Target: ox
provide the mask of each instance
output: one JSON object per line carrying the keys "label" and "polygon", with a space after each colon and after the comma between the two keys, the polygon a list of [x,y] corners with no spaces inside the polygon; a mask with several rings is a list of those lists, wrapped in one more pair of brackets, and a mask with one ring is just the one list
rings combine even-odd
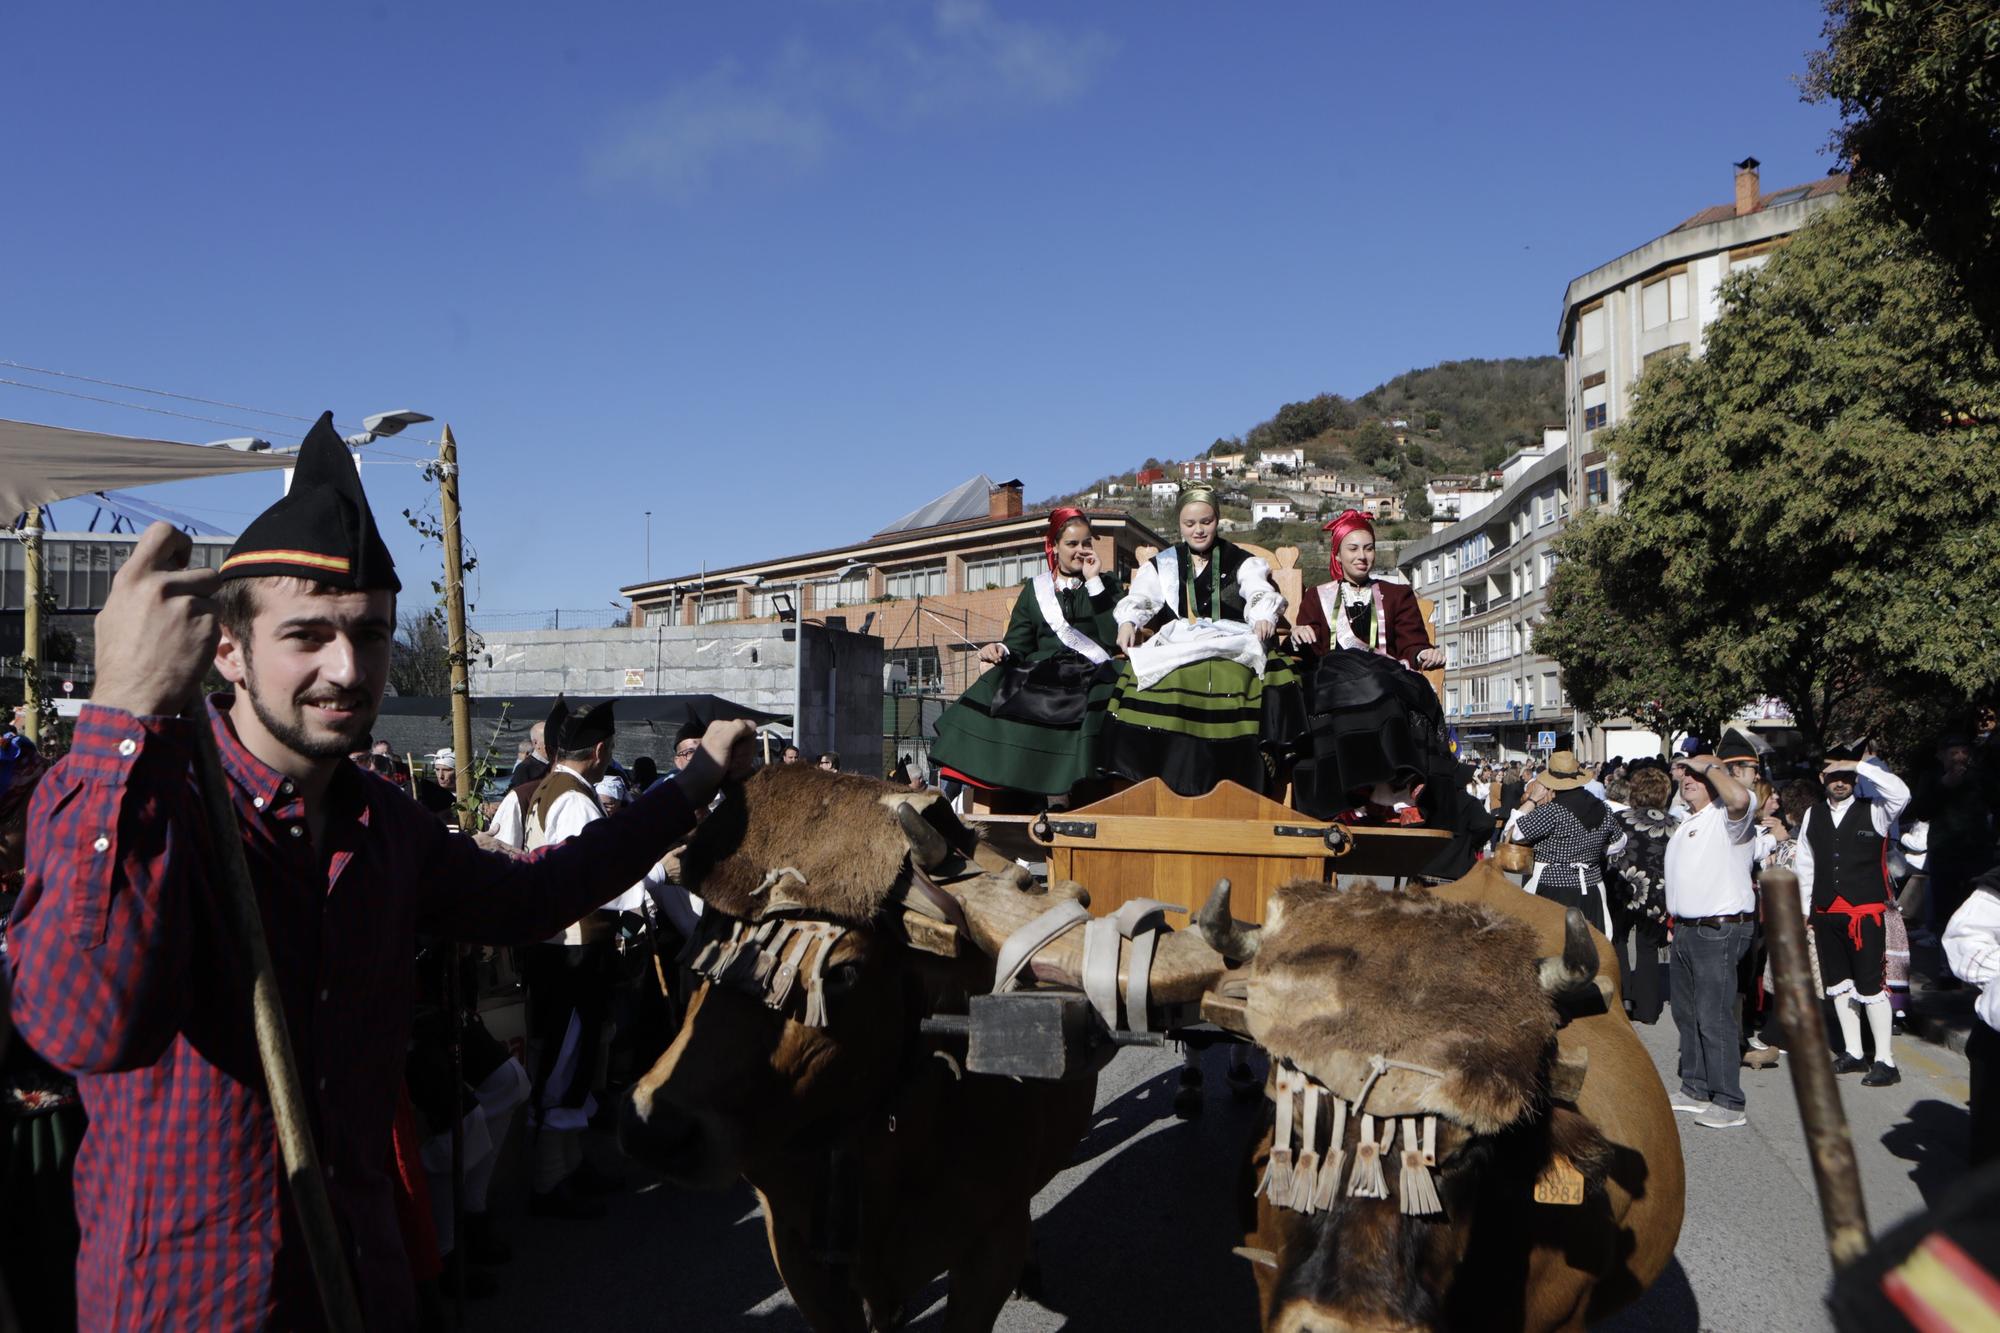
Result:
{"label": "ox", "polygon": [[[622,1105],[621,1142],[628,1154],[688,1187],[723,1187],[741,1176],[758,1191],[773,1260],[792,1297],[815,1330],[897,1328],[909,1299],[940,1273],[949,1273],[948,1331],[989,1330],[1015,1285],[1031,1275],[1030,1200],[1070,1159],[1094,1106],[1095,1077],[1043,1084],[964,1073],[947,1043],[922,1033],[924,1018],[966,1012],[968,996],[992,989],[998,945],[1053,904],[1022,868],[977,844],[937,795],[801,766],[764,768],[706,819],[683,856],[683,879],[707,905],[692,959],[703,978],[673,1043]],[[1164,939],[1152,963],[1156,1002],[1195,1001],[1221,964],[1193,931]],[[1074,985],[1081,965],[1074,939],[1042,951],[1032,963],[1036,976]]]}
{"label": "ox", "polygon": [[1670,1261],[1680,1228],[1685,1186],[1678,1136],[1661,1081],[1622,1012],[1605,942],[1575,913],[1524,893],[1485,865],[1465,880],[1433,890],[1387,891],[1298,881],[1276,893],[1261,929],[1231,921],[1225,880],[1200,917],[1201,931],[1224,956],[1243,960],[1241,1029],[1270,1053],[1272,1114],[1249,1160],[1243,1195],[1256,1197],[1243,1255],[1255,1263],[1265,1328],[1283,1333],[1449,1329],[1578,1330],[1637,1297]]}

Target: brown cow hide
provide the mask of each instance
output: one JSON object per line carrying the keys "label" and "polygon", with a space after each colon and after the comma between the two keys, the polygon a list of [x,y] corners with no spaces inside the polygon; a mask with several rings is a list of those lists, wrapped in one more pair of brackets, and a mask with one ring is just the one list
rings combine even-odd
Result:
{"label": "brown cow hide", "polygon": [[1247,1013],[1250,1035],[1272,1055],[1288,1059],[1346,1101],[1355,1099],[1371,1076],[1370,1057],[1378,1055],[1443,1072],[1443,1078],[1390,1067],[1375,1080],[1364,1108],[1372,1114],[1438,1114],[1479,1133],[1496,1133],[1526,1116],[1543,1096],[1542,1066],[1557,1032],[1557,1014],[1537,981],[1537,941],[1531,928],[1488,908],[1442,901],[1423,889],[1392,891],[1365,884],[1346,889],[1299,880],[1276,891],[1252,968]]}
{"label": "brown cow hide", "polygon": [[734,791],[699,825],[682,856],[683,882],[707,904],[729,916],[756,918],[777,897],[836,920],[860,926],[874,919],[891,896],[907,884],[908,841],[896,819],[896,806],[913,802],[956,844],[969,836],[934,791],[914,793],[884,781],[797,764],[765,766]]}

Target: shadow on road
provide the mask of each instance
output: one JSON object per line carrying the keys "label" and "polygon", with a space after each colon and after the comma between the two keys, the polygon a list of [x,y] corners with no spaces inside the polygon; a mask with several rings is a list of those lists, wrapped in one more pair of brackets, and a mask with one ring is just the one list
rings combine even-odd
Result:
{"label": "shadow on road", "polygon": [[1675,1258],[1638,1301],[1592,1327],[1595,1333],[1695,1333],[1702,1328],[1698,1298],[1679,1259]]}
{"label": "shadow on road", "polygon": [[1892,1156],[1915,1164],[1909,1175],[1928,1205],[1933,1205],[1964,1176],[1968,1157],[1969,1113],[1964,1106],[1927,1098],[1912,1105],[1906,1118],[1881,1136],[1881,1143]]}

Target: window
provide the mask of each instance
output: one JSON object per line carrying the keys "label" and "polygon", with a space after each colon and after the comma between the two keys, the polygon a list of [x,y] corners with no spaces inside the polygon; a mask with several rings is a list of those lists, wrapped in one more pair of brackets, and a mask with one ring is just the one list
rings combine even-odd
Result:
{"label": "window", "polygon": [[1644,329],[1649,331],[1664,328],[1669,322],[1686,318],[1688,313],[1688,274],[1683,271],[1663,277],[1645,285],[1641,294],[1642,324]]}
{"label": "window", "polygon": [[1455,624],[1459,618],[1459,593],[1454,590],[1445,593],[1439,603],[1438,616],[1441,622],[1445,624]]}
{"label": "window", "polygon": [[826,610],[867,602],[869,598],[869,580],[865,571],[860,571],[838,580],[827,580],[818,585],[816,599],[817,609]]}
{"label": "window", "polygon": [[945,565],[941,562],[931,565],[911,567],[890,572],[885,579],[885,594],[892,599],[904,599],[922,596],[942,596],[945,591]]}
{"label": "window", "polygon": [[1510,626],[1504,621],[1487,627],[1487,640],[1485,661],[1499,661],[1511,656],[1510,641],[1512,636]]}
{"label": "window", "polygon": [[1560,698],[1556,672],[1546,672],[1541,677],[1541,692],[1539,701],[1542,706],[1554,708],[1560,705]]}
{"label": "window", "polygon": [[1546,588],[1552,578],[1558,562],[1558,555],[1553,552],[1544,552],[1541,556],[1541,583]]}
{"label": "window", "polygon": [[1439,578],[1439,560],[1435,557],[1425,560],[1423,575],[1425,582],[1433,583]]}
{"label": "window", "polygon": [[1605,313],[1602,305],[1596,305],[1581,313],[1579,317],[1578,341],[1580,357],[1588,357],[1601,353],[1604,349],[1605,337]]}
{"label": "window", "polygon": [[1030,579],[1042,568],[1042,554],[1038,551],[1025,551],[1006,555],[988,557],[965,562],[963,577],[963,591],[974,592],[992,588],[1012,588]]}
{"label": "window", "polygon": [[751,592],[749,616],[753,619],[777,618],[780,609],[775,600],[782,596],[789,603],[795,603],[795,594],[791,588],[781,586],[775,588],[767,587]]}
{"label": "window", "polygon": [[1460,661],[1460,646],[1459,641],[1455,636],[1447,639],[1445,646],[1447,668],[1456,668]]}
{"label": "window", "polygon": [[1608,504],[1609,483],[1607,466],[1601,464],[1585,470],[1586,507]]}
{"label": "window", "polygon": [[[883,654],[885,669],[900,664],[906,673],[906,683],[895,692],[930,692],[941,688],[942,676],[939,650],[934,646],[888,649]],[[885,680],[890,678],[885,670]]]}
{"label": "window", "polygon": [[703,594],[698,603],[697,622],[703,624],[734,620],[738,618],[738,598],[735,592]]}
{"label": "window", "polygon": [[1457,551],[1448,551],[1444,556],[1444,565],[1443,572],[1446,577],[1455,576],[1459,571],[1459,557]]}
{"label": "window", "polygon": [[1459,704],[1460,692],[1457,687],[1447,686],[1445,693],[1445,710],[1448,715],[1456,715],[1459,711]]}
{"label": "window", "polygon": [[1583,412],[1583,427],[1586,432],[1603,428],[1607,424],[1608,414],[1607,392],[1605,384],[1601,381],[1584,389],[1582,398]]}
{"label": "window", "polygon": [[1538,520],[1538,526],[1545,526],[1555,521],[1556,515],[1556,508],[1555,495],[1551,492],[1538,498],[1537,506]]}
{"label": "window", "polygon": [[1490,683],[1488,677],[1480,676],[1467,682],[1467,712],[1483,712],[1489,707]]}

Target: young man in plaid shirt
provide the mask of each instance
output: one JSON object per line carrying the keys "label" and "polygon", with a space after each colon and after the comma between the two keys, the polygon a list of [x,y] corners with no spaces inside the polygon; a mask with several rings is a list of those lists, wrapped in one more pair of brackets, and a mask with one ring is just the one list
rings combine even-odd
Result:
{"label": "young man in plaid shirt", "polygon": [[[76,1162],[79,1322],[88,1329],[318,1327],[322,1315],[284,1173],[255,1045],[248,968],[231,950],[193,768],[195,726],[209,726],[220,752],[261,911],[329,1194],[370,1330],[413,1327],[415,1304],[390,1197],[390,1129],[412,1018],[416,933],[490,944],[545,939],[633,885],[684,834],[725,774],[748,771],[751,727],[717,723],[680,778],[564,843],[519,860],[450,831],[394,787],[345,759],[373,723],[386,682],[398,583],[349,457],[326,415],[306,438],[290,493],[249,526],[218,572],[186,569],[189,540],[162,523],[141,537],[96,622],[98,682],[69,754],[42,782],[30,810],[30,865],[10,936],[14,1021],[37,1050],[77,1076],[92,1123]],[[210,663],[236,688],[185,718]]]}

